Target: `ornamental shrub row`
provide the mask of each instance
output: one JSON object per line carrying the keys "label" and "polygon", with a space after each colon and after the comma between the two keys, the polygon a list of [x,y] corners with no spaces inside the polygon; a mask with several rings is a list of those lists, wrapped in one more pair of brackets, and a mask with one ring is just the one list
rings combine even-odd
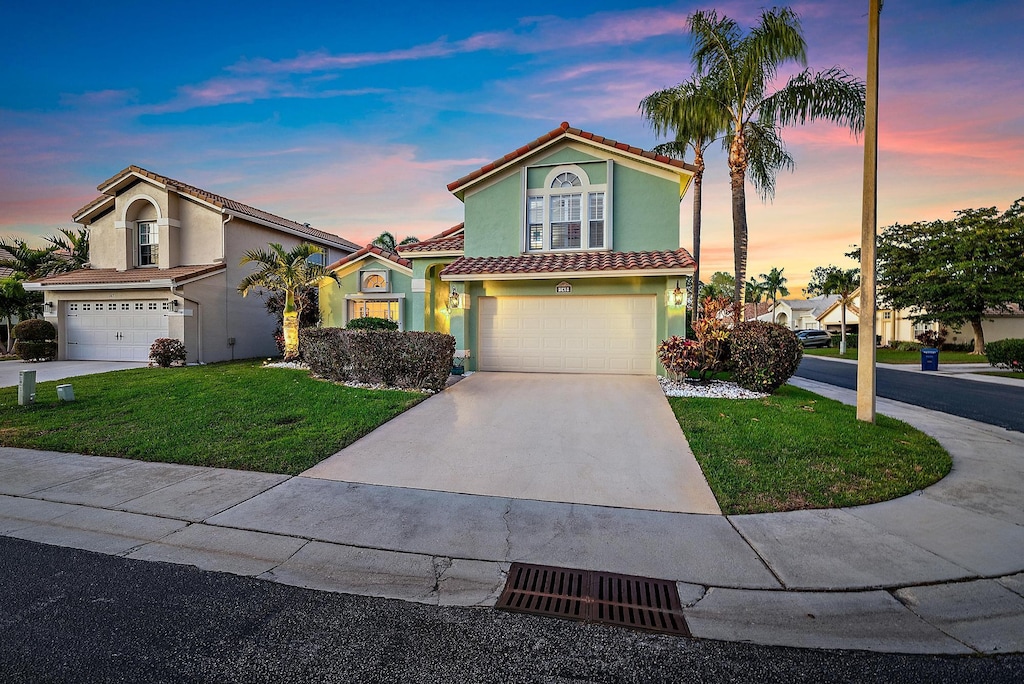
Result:
{"label": "ornamental shrub row", "polygon": [[300,331],[300,356],[315,375],[336,381],[351,381],[368,384],[382,384],[393,387],[439,390],[444,388],[452,367],[455,348],[455,337],[436,332],[369,330],[346,330],[338,328],[305,328]]}
{"label": "ornamental shrub row", "polygon": [[985,353],[991,366],[1004,367],[1017,372],[1024,372],[1024,339],[1010,338],[985,343]]}
{"label": "ornamental shrub row", "polygon": [[17,324],[12,331],[16,341],[14,347],[14,353],[21,359],[25,361],[45,361],[54,360],[57,355],[57,331],[53,324],[43,319],[27,319]]}

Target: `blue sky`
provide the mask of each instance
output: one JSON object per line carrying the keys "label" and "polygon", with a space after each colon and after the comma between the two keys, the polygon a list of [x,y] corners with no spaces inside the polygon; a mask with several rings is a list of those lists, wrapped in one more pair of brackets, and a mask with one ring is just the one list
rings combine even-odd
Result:
{"label": "blue sky", "polygon": [[[426,237],[462,220],[462,204],[445,190],[446,183],[556,127],[561,121],[644,148],[658,142],[636,111],[641,97],[690,75],[686,16],[696,9],[715,8],[749,27],[763,4],[734,0],[716,4],[688,2],[490,3],[193,3],[26,3],[7,8],[0,34],[0,234],[34,239],[71,225],[70,214],[95,196],[97,184],[131,163],[364,243],[383,230]],[[879,224],[945,217],[955,208],[1008,204],[1024,193],[1024,43],[1019,38],[1024,2],[887,1],[883,14]],[[825,124],[785,131],[797,170],[780,176],[775,202],[764,205],[750,192],[750,274],[783,267],[792,284],[802,284],[813,266],[845,262],[842,254],[859,236],[862,146],[847,133]],[[864,76],[867,2],[811,1],[792,4],[803,20],[812,68],[839,66]],[[725,158],[718,151],[710,156],[705,192],[703,271],[731,268],[731,227]]]}

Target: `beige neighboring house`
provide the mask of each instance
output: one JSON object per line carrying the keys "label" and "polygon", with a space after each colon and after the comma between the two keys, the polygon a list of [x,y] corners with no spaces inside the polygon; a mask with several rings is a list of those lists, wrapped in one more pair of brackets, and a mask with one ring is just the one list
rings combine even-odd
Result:
{"label": "beige neighboring house", "polygon": [[[879,309],[876,314],[876,332],[881,336],[881,344],[885,346],[894,341],[916,341],[916,336],[927,330],[939,331],[940,326],[936,323],[916,323],[909,318],[919,312],[912,309],[895,310],[889,309]],[[1024,339],[1024,312],[1019,305],[1011,304],[1010,311],[987,310],[982,318],[982,326],[985,343],[1010,338]],[[966,323],[958,332],[947,325],[947,332],[946,343],[968,344],[974,342],[974,331],[970,323]]]}
{"label": "beige neighboring house", "polygon": [[73,214],[73,221],[88,227],[90,239],[90,267],[26,283],[26,288],[45,292],[44,316],[58,327],[59,359],[84,360],[147,360],[151,343],[162,336],[183,340],[190,362],[210,362],[278,354],[272,335],[276,323],[259,296],[240,297],[237,284],[256,266],[239,264],[244,252],[276,242],[288,249],[303,241],[325,248],[325,265],[356,251],[358,246],[344,239],[132,165],[98,186],[101,196]]}
{"label": "beige neighboring house", "polygon": [[758,320],[777,323],[793,330],[824,329],[818,319],[821,314],[833,306],[840,298],[836,295],[824,295],[805,300],[791,299],[779,300],[773,314],[770,300],[768,303],[769,307],[767,312],[757,317]]}

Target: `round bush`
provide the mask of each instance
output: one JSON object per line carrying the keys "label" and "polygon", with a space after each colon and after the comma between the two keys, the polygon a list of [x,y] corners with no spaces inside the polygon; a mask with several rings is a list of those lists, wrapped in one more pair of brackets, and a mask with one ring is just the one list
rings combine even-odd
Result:
{"label": "round bush", "polygon": [[781,325],[760,321],[747,321],[734,327],[730,336],[730,360],[733,370],[732,379],[742,387],[755,391],[773,393],[795,373],[803,354],[803,348],[794,332]]}
{"label": "round bush", "polygon": [[167,368],[176,363],[183,365],[187,357],[186,348],[182,341],[174,338],[157,338],[151,346],[149,357],[152,362],[161,367]]}
{"label": "round bush", "polygon": [[1024,339],[1009,338],[985,343],[985,352],[990,364],[997,367],[1004,367],[1016,371],[1024,371]]}
{"label": "round bush", "polygon": [[42,319],[30,319],[19,322],[13,329],[13,335],[16,340],[14,347],[14,353],[21,359],[25,361],[44,361],[53,360],[57,357],[56,329],[51,322]]}
{"label": "round bush", "polygon": [[56,340],[57,334],[55,326],[45,319],[30,319],[19,322],[13,329],[13,335],[16,339],[28,342],[39,342]]}
{"label": "round bush", "polygon": [[382,318],[374,317],[353,318],[348,323],[345,329],[354,330],[373,330],[394,331],[398,331],[398,323],[394,321]]}

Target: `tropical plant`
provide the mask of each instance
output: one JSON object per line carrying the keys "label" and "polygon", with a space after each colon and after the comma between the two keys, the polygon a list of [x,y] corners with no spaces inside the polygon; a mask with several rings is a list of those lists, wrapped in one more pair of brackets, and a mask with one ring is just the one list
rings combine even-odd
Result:
{"label": "tropical plant", "polygon": [[149,358],[151,362],[162,368],[168,368],[175,364],[184,365],[187,357],[186,347],[181,340],[173,338],[157,338],[150,347]]}
{"label": "tropical plant", "polygon": [[[705,170],[704,153],[710,145],[728,131],[728,121],[720,110],[711,112],[707,118],[699,120],[682,116],[681,111],[691,100],[702,100],[711,96],[707,82],[697,76],[674,87],[652,93],[639,104],[644,117],[652,124],[656,134],[672,133],[675,140],[655,146],[654,152],[684,159],[689,148],[694,152],[693,203],[693,250],[692,255],[695,262],[693,283],[700,284],[700,260],[703,174]],[[691,306],[696,320],[700,295],[699,286],[691,288]]]}
{"label": "tropical plant", "polygon": [[755,391],[773,393],[795,373],[803,355],[803,349],[794,332],[782,325],[760,321],[748,321],[735,326],[732,330],[729,339],[730,366],[733,372],[732,379],[742,387]]}
{"label": "tropical plant", "polygon": [[[1024,306],[1024,249],[1024,197],[1016,201],[1001,215],[995,207],[958,210],[953,220],[940,220],[885,227],[879,235],[876,254],[879,300],[895,309],[910,309],[917,311],[908,317],[916,322],[934,321],[954,329],[970,322],[974,333],[974,354],[985,354],[983,318],[993,311],[1010,311],[1013,304]],[[859,248],[846,255],[859,260]]]}
{"label": "tropical plant", "polygon": [[84,267],[89,261],[89,233],[85,228],[76,230],[61,229],[59,235],[48,236],[45,238],[54,249],[49,253],[49,258],[40,266],[39,274],[49,276],[73,271]]}
{"label": "tropical plant", "polygon": [[840,354],[845,354],[847,349],[846,320],[846,313],[853,300],[853,294],[860,286],[860,276],[859,269],[842,269],[833,265],[825,267],[817,267],[812,270],[811,278],[806,290],[809,295],[838,295],[841,313]]}
{"label": "tropical plant", "polygon": [[789,290],[785,286],[788,281],[783,275],[784,269],[779,269],[774,266],[768,274],[760,274],[759,277],[763,279],[762,285],[765,293],[772,302],[772,321],[775,322],[778,299],[779,294],[783,297],[789,296]]}
{"label": "tropical plant", "polygon": [[708,299],[717,300],[724,298],[731,302],[734,295],[734,280],[731,274],[721,271],[713,273],[707,284],[701,286],[702,302]]}
{"label": "tropical plant", "polygon": [[789,8],[762,10],[759,22],[744,36],[735,21],[714,11],[698,11],[688,18],[693,37],[692,62],[703,89],[706,81],[708,95],[687,99],[676,112],[676,123],[686,131],[703,123],[728,119],[728,128],[724,143],[727,150],[732,194],[735,282],[734,296],[736,306],[742,309],[748,242],[745,185],[748,176],[763,200],[774,196],[775,176],[780,169],[793,169],[794,161],[786,151],[781,136],[781,127],[824,119],[847,126],[856,133],[863,129],[865,116],[865,85],[838,67],[814,73],[808,70],[790,78],[784,87],[773,89],[780,66],[792,60],[806,66],[806,45],[797,15]]}
{"label": "tropical plant", "polygon": [[24,319],[33,318],[41,314],[41,305],[38,299],[38,293],[30,293],[26,291],[20,281],[12,277],[0,279],[0,318],[4,319],[6,327],[6,346],[4,351],[10,352],[13,344],[12,326],[15,318]]}
{"label": "tropical plant", "polygon": [[[765,282],[760,282],[755,278],[751,278],[746,283],[745,287],[744,302],[760,303],[767,292]],[[757,312],[755,307],[755,318]],[[745,317],[745,308],[744,310],[744,319]]]}
{"label": "tropical plant", "polygon": [[[29,246],[25,241],[18,238],[12,238],[8,240],[0,240],[0,267],[11,268],[14,272],[13,277],[19,281],[29,280],[42,274],[41,271],[57,247],[53,246],[39,249]],[[8,256],[2,255],[5,250]]]}
{"label": "tropical plant", "polygon": [[397,246],[419,242],[418,238],[409,235],[400,242],[397,242],[395,236],[390,232],[384,230],[371,244],[387,251],[394,252],[397,250]]}
{"label": "tropical plant", "polygon": [[337,274],[320,264],[311,263],[309,258],[315,254],[324,254],[323,248],[302,242],[286,252],[280,243],[269,243],[269,250],[255,249],[245,251],[240,264],[256,263],[260,268],[244,278],[237,289],[244,297],[254,290],[264,290],[284,293],[285,299],[282,324],[285,343],[285,360],[291,360],[298,356],[298,332],[302,301],[297,295],[301,290],[314,286],[325,278],[330,278],[338,282]]}

